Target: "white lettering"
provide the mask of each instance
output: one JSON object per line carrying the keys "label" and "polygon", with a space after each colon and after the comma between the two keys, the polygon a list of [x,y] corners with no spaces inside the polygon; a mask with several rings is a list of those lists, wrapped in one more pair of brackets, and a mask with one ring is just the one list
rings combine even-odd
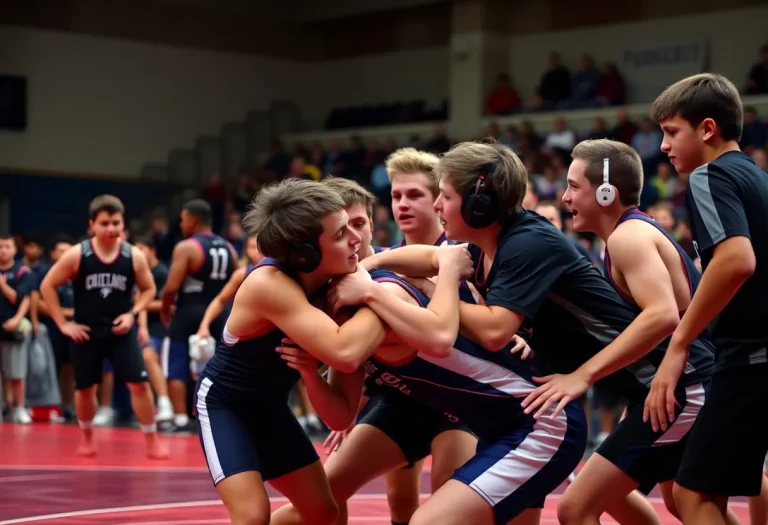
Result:
{"label": "white lettering", "polygon": [[[86,276],[86,290],[98,289],[107,290],[112,290],[127,291],[127,276],[109,273],[98,273]],[[101,291],[102,294],[105,298],[109,293],[109,291]]]}

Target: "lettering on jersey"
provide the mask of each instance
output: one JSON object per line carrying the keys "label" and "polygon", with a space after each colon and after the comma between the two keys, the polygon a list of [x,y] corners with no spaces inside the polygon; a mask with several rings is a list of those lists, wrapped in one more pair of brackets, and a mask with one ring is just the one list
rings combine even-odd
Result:
{"label": "lettering on jersey", "polygon": [[128,276],[110,273],[97,273],[95,274],[91,274],[86,277],[85,284],[86,290],[100,289],[101,298],[107,298],[113,290],[122,291],[127,291],[127,277]]}
{"label": "lettering on jersey", "polygon": [[182,291],[187,294],[192,293],[201,293],[204,287],[204,283],[197,279],[187,276],[184,281],[182,287]]}

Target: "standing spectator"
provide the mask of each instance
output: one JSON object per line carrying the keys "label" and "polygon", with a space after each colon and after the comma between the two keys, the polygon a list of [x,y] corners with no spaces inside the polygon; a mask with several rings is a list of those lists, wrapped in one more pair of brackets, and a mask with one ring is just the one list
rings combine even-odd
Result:
{"label": "standing spectator", "polygon": [[549,60],[550,69],[543,74],[540,85],[538,89],[538,95],[539,99],[537,103],[538,109],[545,110],[550,110],[554,109],[562,102],[569,100],[571,96],[571,76],[570,72],[562,63],[560,54],[556,52],[551,52]]}
{"label": "standing spectator", "polygon": [[586,139],[592,140],[603,139],[609,138],[610,134],[607,129],[606,123],[603,118],[596,118],[593,123],[593,126]]}
{"label": "standing spectator", "polygon": [[768,127],[765,122],[760,121],[754,107],[746,107],[744,110],[744,121],[742,135],[739,143],[740,147],[745,153],[750,154],[753,149],[758,148],[765,148],[768,144]]}
{"label": "standing spectator", "polygon": [[573,75],[571,108],[576,109],[593,107],[596,104],[597,90],[601,80],[601,74],[595,66],[593,59],[590,54],[584,54],[581,60],[581,69]]}
{"label": "standing spectator", "polygon": [[768,94],[768,43],[760,48],[760,61],[758,62],[751,68],[748,76],[746,94],[756,95],[757,94]]}
{"label": "standing spectator", "polygon": [[498,75],[496,86],[494,90],[489,95],[486,106],[486,115],[505,115],[510,114],[518,110],[520,105],[520,101],[517,92],[512,88],[510,79],[508,75],[502,73]]}
{"label": "standing spectator", "polygon": [[626,84],[615,63],[609,61],[605,67],[597,87],[596,98],[598,105],[603,106],[610,106],[621,105],[626,102]]}

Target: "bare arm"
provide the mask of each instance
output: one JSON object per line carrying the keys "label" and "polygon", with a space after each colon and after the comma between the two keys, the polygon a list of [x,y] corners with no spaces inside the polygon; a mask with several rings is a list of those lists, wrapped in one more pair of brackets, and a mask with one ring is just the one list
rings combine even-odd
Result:
{"label": "bare arm", "polygon": [[168,275],[167,280],[162,292],[161,303],[161,316],[166,324],[170,318],[171,310],[176,300],[177,294],[187,275],[189,270],[193,247],[188,241],[182,241],[174,247],[171,264]]}
{"label": "bare arm", "polygon": [[31,299],[29,312],[30,316],[30,320],[34,326],[39,326],[39,319],[40,305],[44,303],[41,300],[39,291],[36,290],[31,293],[30,297]]}
{"label": "bare arm", "polygon": [[78,271],[81,253],[81,249],[80,245],[76,245],[63,254],[59,260],[55,263],[46,275],[40,286],[40,294],[47,308],[48,313],[60,329],[65,324],[67,320],[61,307],[57,291],[57,288],[75,277]]}
{"label": "bare arm", "polygon": [[18,295],[15,289],[14,289],[8,284],[6,279],[2,278],[4,279],[0,279],[0,291],[6,298],[10,304],[15,305],[17,301]]}
{"label": "bare arm", "polygon": [[29,310],[31,302],[30,296],[25,296],[22,300],[16,313],[11,319],[16,322],[20,321],[21,319],[25,317]]}
{"label": "bare arm", "polygon": [[397,273],[414,277],[432,277],[438,274],[438,265],[436,255],[437,247],[424,245],[410,245],[393,250],[386,250],[366,258],[360,263],[366,270],[381,269],[387,269]]}
{"label": "bare arm", "polygon": [[144,311],[148,305],[152,302],[156,295],[157,291],[146,257],[138,248],[132,246],[132,257],[135,276],[135,281],[139,289],[139,293],[134,302],[133,311],[138,312]]}
{"label": "bare arm", "polygon": [[321,361],[343,372],[350,373],[359,368],[383,340],[387,332],[383,323],[375,313],[368,308],[360,308],[351,319],[340,327],[327,314],[311,305],[308,301],[304,292],[297,283],[278,270],[266,268],[262,271],[252,273],[244,283],[236,296],[233,310],[243,308],[253,312],[261,312],[261,315],[280,329],[299,346]]}
{"label": "bare arm", "polygon": [[643,310],[622,333],[610,344],[584,364],[580,368],[590,384],[640,359],[673,333],[680,320],[672,282],[669,271],[663,262],[653,237],[644,223],[635,225],[628,224],[618,230],[609,238],[608,243],[613,271],[622,274],[634,301]]}
{"label": "bare arm", "polygon": [[242,283],[246,272],[245,268],[240,268],[234,272],[229,280],[221,291],[208,306],[202,319],[198,330],[209,331],[210,323],[221,315],[226,305],[235,295],[239,287]]}
{"label": "bare arm", "polygon": [[346,430],[357,415],[360,403],[365,372],[362,368],[350,373],[344,373],[332,368],[330,368],[327,382],[317,371],[313,374],[302,375],[313,407],[319,416],[328,426],[332,430]]}
{"label": "bare arm", "polygon": [[503,307],[479,305],[460,302],[459,306],[460,316],[460,333],[485,349],[492,351],[499,351],[507,345],[520,328],[524,319],[523,315]]}

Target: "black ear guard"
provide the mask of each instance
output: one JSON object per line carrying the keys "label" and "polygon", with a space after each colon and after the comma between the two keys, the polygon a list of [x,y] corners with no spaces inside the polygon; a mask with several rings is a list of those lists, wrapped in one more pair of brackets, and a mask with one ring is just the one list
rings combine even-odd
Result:
{"label": "black ear guard", "polygon": [[286,256],[286,265],[297,272],[304,273],[310,273],[319,267],[322,257],[320,249],[315,243],[309,242],[304,242],[291,245],[288,250]]}
{"label": "black ear guard", "polygon": [[496,166],[491,163],[484,165],[475,186],[466,194],[462,200],[461,210],[463,219],[466,224],[472,228],[479,229],[489,226],[498,219],[498,214],[497,200],[491,186],[491,178]]}

